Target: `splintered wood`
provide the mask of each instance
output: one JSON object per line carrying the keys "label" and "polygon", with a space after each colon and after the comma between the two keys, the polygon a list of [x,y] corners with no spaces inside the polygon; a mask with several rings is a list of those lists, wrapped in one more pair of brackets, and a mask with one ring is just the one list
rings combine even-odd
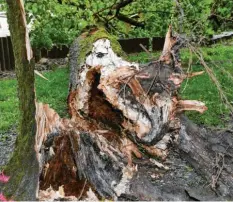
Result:
{"label": "splintered wood", "polygon": [[[117,114],[121,119],[121,123],[116,123],[125,130],[128,136],[134,139],[134,143],[139,144],[154,145],[161,140],[166,133],[173,129],[169,126],[170,120],[180,120],[175,118],[178,113],[185,110],[195,110],[202,113],[207,109],[203,103],[198,101],[178,100],[177,95],[177,91],[180,85],[185,78],[202,74],[203,72],[194,73],[189,75],[182,74],[178,52],[178,47],[181,40],[177,37],[173,37],[171,27],[170,27],[166,36],[166,40],[162,54],[158,61],[153,61],[145,67],[141,67],[137,64],[128,62],[117,56],[112,49],[110,39],[98,39],[93,45],[92,52],[86,58],[85,64],[80,65],[78,75],[79,79],[76,84],[76,92],[72,91],[70,93],[72,99],[69,99],[71,116],[90,116],[93,112],[93,103],[89,101],[102,97],[102,104],[111,106],[111,111]],[[99,117],[103,117],[105,113],[109,114],[109,109],[105,112],[103,110]],[[104,124],[109,125],[107,122],[115,122],[109,117]],[[96,112],[101,105],[95,105]],[[92,94],[94,87],[98,93]],[[98,81],[95,80],[98,75]]]}
{"label": "splintered wood", "polygon": [[[180,129],[180,120],[178,116],[183,110],[195,110],[202,113],[207,109],[203,102],[178,99],[177,92],[183,80],[204,73],[200,72],[187,75],[182,74],[178,52],[181,41],[180,37],[173,37],[171,27],[166,36],[164,48],[160,59],[143,66],[126,61],[115,53],[110,39],[105,37],[96,39],[93,43],[91,51],[87,52],[84,62],[77,63],[78,57],[71,58],[71,81],[72,85],[68,98],[68,106],[71,119],[61,119],[56,112],[45,105],[37,103],[37,151],[42,156],[40,161],[43,168],[41,182],[44,191],[40,191],[41,197],[47,200],[50,194],[55,199],[65,194],[53,190],[50,186],[58,188],[64,185],[65,192],[71,188],[71,184],[78,181],[83,185],[82,175],[88,180],[88,185],[85,184],[85,192],[81,194],[83,200],[90,195],[90,187],[94,187],[98,197],[106,197],[110,199],[117,199],[118,193],[125,194],[129,191],[129,184],[132,177],[125,177],[126,170],[131,169],[133,173],[138,171],[135,167],[134,156],[140,159],[147,154],[165,159],[168,154],[168,145],[177,140]],[[70,196],[79,197],[80,191],[70,191]],[[67,179],[58,169],[64,169]],[[82,43],[83,35],[76,42]],[[58,180],[54,178],[62,178],[66,184],[62,184],[62,180]],[[73,56],[81,53],[71,52]],[[96,31],[93,31],[89,34],[94,35]],[[48,173],[54,176],[48,178]],[[78,47],[72,48],[77,51]]]}

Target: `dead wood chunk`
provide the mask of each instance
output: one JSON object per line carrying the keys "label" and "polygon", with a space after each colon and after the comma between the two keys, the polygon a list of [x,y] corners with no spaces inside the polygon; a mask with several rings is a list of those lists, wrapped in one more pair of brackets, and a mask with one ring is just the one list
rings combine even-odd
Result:
{"label": "dead wood chunk", "polygon": [[[178,144],[177,139],[183,131],[180,121],[180,114],[185,110],[195,110],[202,113],[207,109],[202,102],[185,100],[179,100],[178,89],[185,78],[195,75],[184,75],[180,66],[179,49],[182,43],[181,38],[172,36],[171,26],[167,34],[163,52],[159,60],[153,61],[145,65],[130,62],[126,60],[117,41],[102,29],[96,29],[83,34],[73,43],[70,52],[70,92],[67,100],[71,119],[62,119],[52,110],[48,106],[38,105],[37,124],[40,129],[38,133],[38,150],[44,158],[41,164],[42,168],[40,188],[47,193],[51,185],[55,192],[63,185],[66,196],[73,196],[79,199],[92,198],[116,200],[169,200],[173,199],[186,200],[190,198],[182,187],[183,181],[179,181],[179,186],[173,188],[174,182],[170,181],[166,184],[162,183],[163,176],[174,176],[166,164],[166,159],[169,155],[169,151]],[[154,184],[150,180],[159,180],[162,179]],[[152,157],[159,157],[157,161]],[[162,171],[164,173],[154,173]],[[178,189],[179,194],[175,194]],[[217,174],[214,179],[216,182]],[[60,134],[52,136],[52,134]],[[158,176],[153,178],[150,176]]]}

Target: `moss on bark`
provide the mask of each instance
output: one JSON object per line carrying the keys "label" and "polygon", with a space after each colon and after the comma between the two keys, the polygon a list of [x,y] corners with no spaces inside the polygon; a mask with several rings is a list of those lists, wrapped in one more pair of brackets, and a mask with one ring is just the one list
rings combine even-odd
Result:
{"label": "moss on bark", "polygon": [[125,53],[122,49],[116,37],[110,34],[102,27],[97,27],[94,31],[90,30],[86,32],[83,33],[79,38],[83,39],[78,41],[80,41],[79,47],[80,45],[80,52],[78,58],[78,64],[82,64],[81,65],[86,61],[84,61],[87,55],[91,52],[93,47],[93,43],[99,39],[101,39],[105,38],[110,40],[112,49],[116,54],[121,56],[122,57],[126,58],[126,54]]}
{"label": "moss on bark", "polygon": [[28,61],[27,57],[26,38],[27,31],[25,25],[23,18],[22,6],[20,0],[7,0],[8,10],[7,15],[13,46],[15,61],[15,67],[18,84],[18,92],[20,113],[19,132],[16,142],[15,150],[12,157],[5,170],[5,173],[11,177],[9,181],[4,188],[3,191],[6,196],[10,197],[14,200],[36,200],[36,193],[38,185],[39,165],[36,157],[35,146],[36,123],[35,120],[35,109],[34,76],[34,60]]}

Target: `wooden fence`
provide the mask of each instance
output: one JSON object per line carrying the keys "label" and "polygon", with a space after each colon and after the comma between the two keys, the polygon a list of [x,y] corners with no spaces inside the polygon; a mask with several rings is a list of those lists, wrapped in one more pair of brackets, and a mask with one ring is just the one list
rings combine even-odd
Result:
{"label": "wooden fence", "polygon": [[[143,48],[140,46],[143,45],[147,50],[151,49],[153,51],[158,51],[162,50],[165,38],[161,37],[153,37],[151,41],[149,38],[142,38],[124,39],[120,39],[118,40],[124,51],[129,54],[131,53],[135,53],[144,52]],[[0,38],[0,71],[7,71],[14,70],[14,59],[12,45],[10,37],[6,37],[4,38]],[[44,49],[38,50],[33,50],[35,57],[36,61],[38,61],[41,57],[50,58],[65,58],[69,52],[69,47],[65,46],[58,47],[56,46],[49,50],[42,48]]]}
{"label": "wooden fence", "polygon": [[13,50],[11,42],[11,38],[9,37],[4,37],[0,38],[0,71],[9,71],[14,69],[14,59]]}

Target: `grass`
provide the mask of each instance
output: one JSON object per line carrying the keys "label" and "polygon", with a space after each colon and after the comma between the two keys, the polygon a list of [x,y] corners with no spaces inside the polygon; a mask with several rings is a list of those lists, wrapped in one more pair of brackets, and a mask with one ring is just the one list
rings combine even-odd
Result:
{"label": "grass", "polygon": [[0,132],[2,132],[8,130],[9,130],[12,125],[17,125],[17,121],[18,119],[19,113],[17,105],[18,101],[16,94],[17,84],[16,80],[4,80],[0,81]]}
{"label": "grass", "polygon": [[146,63],[152,60],[153,59],[158,59],[160,55],[160,52],[153,52],[150,54],[149,54],[145,52],[140,52],[142,53],[130,54],[129,56],[129,60],[135,62],[142,63]]}
{"label": "grass", "polygon": [[[67,116],[67,109],[66,100],[68,93],[68,69],[62,68],[64,69],[57,69],[54,71],[43,73],[44,76],[50,80],[48,82],[40,77],[36,76],[35,83],[37,100],[41,102],[47,103],[58,112],[61,117]],[[12,127],[17,125],[17,122],[19,118],[18,102],[17,95],[17,83],[15,79],[9,79],[5,80],[0,80],[0,134],[8,130]]]}
{"label": "grass", "polygon": [[[211,126],[224,126],[229,119],[230,110],[226,106],[223,102],[216,87],[214,83],[210,78],[207,73],[202,75],[188,80],[186,85],[184,81],[181,90],[181,95],[183,99],[193,99],[203,101],[209,109],[203,114],[199,114],[196,112],[189,112],[185,113],[193,120],[199,124],[203,124]],[[233,88],[230,86],[233,86],[233,46],[224,46],[219,44],[211,47],[207,48],[206,47],[201,49],[206,62],[212,70],[221,85],[222,90],[224,91],[230,103],[232,103],[233,99]],[[192,71],[197,71],[204,70],[203,66],[199,62],[195,55],[193,59]],[[188,63],[188,59],[189,55],[187,50],[183,50],[181,53],[182,56],[183,66]]]}
{"label": "grass", "polygon": [[[202,114],[195,112],[186,112],[186,113],[190,119],[199,124],[204,124],[208,126],[223,126],[229,118],[229,111],[221,100],[220,96],[214,84],[206,72],[205,74],[184,81],[180,90],[180,95],[182,99],[198,100],[204,102],[208,108],[208,110]],[[61,117],[67,116],[67,107],[66,100],[68,93],[68,69],[57,69],[54,71],[43,73],[44,76],[50,80],[48,81],[36,76],[36,94],[38,101],[47,103],[58,112]],[[211,68],[215,74],[227,96],[231,103],[233,100],[233,79],[231,78],[233,75],[233,46],[216,45],[208,48],[202,48],[205,60]],[[19,117],[17,101],[17,84],[15,79],[10,79],[8,80],[0,80],[0,133],[9,130],[12,126],[17,125],[18,115]],[[151,57],[155,59],[159,57],[160,53],[153,53],[150,55],[144,52],[137,54],[133,54],[129,56],[130,60],[143,63],[150,61]],[[181,51],[182,65],[186,71],[190,55],[188,49],[184,49]],[[203,65],[200,65],[198,60],[193,54],[192,72],[204,70]]]}
{"label": "grass", "polygon": [[57,111],[60,116],[63,117],[67,116],[67,104],[66,100],[68,95],[69,83],[69,72],[68,68],[62,68],[51,72],[42,73],[49,81],[47,81],[40,77],[36,76],[36,95],[37,99],[39,102],[48,103],[51,107]]}

